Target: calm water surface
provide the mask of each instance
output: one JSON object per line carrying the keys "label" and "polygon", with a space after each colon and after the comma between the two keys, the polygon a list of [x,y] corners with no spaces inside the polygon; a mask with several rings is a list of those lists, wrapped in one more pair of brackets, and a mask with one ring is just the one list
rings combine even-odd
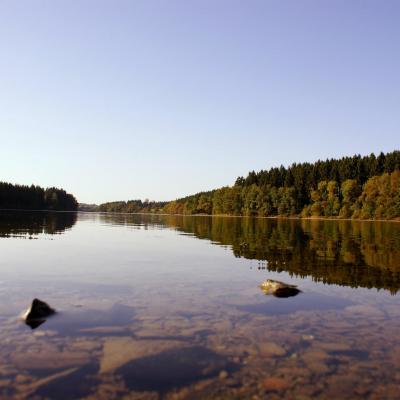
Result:
{"label": "calm water surface", "polygon": [[[143,399],[308,399],[398,399],[400,383],[400,223],[376,222],[272,220],[260,219],[97,214],[3,212],[0,217],[0,399],[112,399],[116,398]],[[47,302],[59,312],[33,329],[21,321],[20,314],[36,296]],[[296,285],[301,291],[296,297],[280,298],[264,294],[259,286],[266,278]]]}

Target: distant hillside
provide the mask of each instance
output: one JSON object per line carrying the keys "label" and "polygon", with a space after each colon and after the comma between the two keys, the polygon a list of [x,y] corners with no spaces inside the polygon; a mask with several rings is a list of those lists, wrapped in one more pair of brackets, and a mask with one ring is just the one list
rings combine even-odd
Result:
{"label": "distant hillside", "polygon": [[114,212],[137,213],[161,213],[168,202],[160,202],[145,200],[146,201],[136,200],[131,200],[127,201],[120,201],[104,203],[98,206],[98,211],[103,212]]}
{"label": "distant hillside", "polygon": [[30,186],[14,184],[4,182],[0,182],[0,209],[17,209],[40,210],[74,211],[78,210],[78,203],[74,196],[66,192],[65,190],[53,187],[45,189],[39,186],[32,185]]}
{"label": "distant hillside", "polygon": [[95,212],[99,211],[99,206],[95,204],[91,204],[79,203],[78,205],[78,209],[79,211],[90,212]]}
{"label": "distant hillside", "polygon": [[347,157],[339,159],[330,159],[313,163],[295,163],[287,168],[282,166],[257,172],[251,171],[246,178],[238,177],[234,185],[196,194],[170,202],[164,207],[163,211],[170,214],[202,214],[258,216],[303,216],[374,219],[375,218],[389,219],[400,218],[400,150],[385,154]]}

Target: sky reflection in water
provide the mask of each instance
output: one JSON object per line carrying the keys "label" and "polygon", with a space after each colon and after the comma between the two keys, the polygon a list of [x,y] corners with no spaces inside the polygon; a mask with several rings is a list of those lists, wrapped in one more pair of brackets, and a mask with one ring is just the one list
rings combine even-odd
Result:
{"label": "sky reflection in water", "polygon": [[[226,397],[248,398],[275,393],[283,398],[303,397],[308,398],[393,398],[400,382],[398,349],[400,268],[400,224],[340,221],[312,221],[167,216],[49,213],[12,213],[0,212],[0,248],[1,254],[0,313],[0,397],[74,398],[78,397],[117,398],[129,393],[133,398],[213,398],[222,394]],[[47,302],[59,312],[32,331],[17,317],[36,296]],[[279,298],[264,294],[259,286],[267,278],[297,285],[302,292],[293,297]]]}

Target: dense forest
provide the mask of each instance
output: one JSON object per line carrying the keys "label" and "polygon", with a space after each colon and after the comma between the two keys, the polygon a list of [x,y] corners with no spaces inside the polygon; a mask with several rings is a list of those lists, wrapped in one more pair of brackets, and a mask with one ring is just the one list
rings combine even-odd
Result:
{"label": "dense forest", "polygon": [[145,201],[138,200],[120,201],[104,203],[99,205],[96,211],[105,212],[115,212],[138,213],[162,213],[164,208],[167,204],[167,202],[160,202],[150,201],[146,199]]}
{"label": "dense forest", "polygon": [[239,177],[233,186],[229,186],[207,192],[203,192],[170,202],[164,206],[163,212],[170,214],[200,214],[262,216],[304,216],[373,219],[392,219],[400,217],[400,151],[394,151],[386,154],[346,157],[311,163],[295,163],[287,168],[281,167],[259,172],[250,172],[246,178]]}
{"label": "dense forest", "polygon": [[78,203],[74,196],[66,192],[65,190],[52,187],[45,189],[41,187],[33,185],[29,186],[0,182],[0,209],[15,209],[38,210],[76,211],[78,207]]}

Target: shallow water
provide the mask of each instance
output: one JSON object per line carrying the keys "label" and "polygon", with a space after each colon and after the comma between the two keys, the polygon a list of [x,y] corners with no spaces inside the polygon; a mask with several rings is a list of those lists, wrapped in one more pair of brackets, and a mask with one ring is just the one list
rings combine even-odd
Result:
{"label": "shallow water", "polygon": [[[397,399],[400,382],[400,223],[385,222],[313,221],[134,215],[4,212],[0,216],[0,398],[61,399],[81,398],[100,399],[126,398],[135,399],[282,398],[361,399]],[[59,311],[33,330],[18,317],[36,296]],[[299,286],[300,293],[287,299],[265,295],[259,286],[267,278]]]}

